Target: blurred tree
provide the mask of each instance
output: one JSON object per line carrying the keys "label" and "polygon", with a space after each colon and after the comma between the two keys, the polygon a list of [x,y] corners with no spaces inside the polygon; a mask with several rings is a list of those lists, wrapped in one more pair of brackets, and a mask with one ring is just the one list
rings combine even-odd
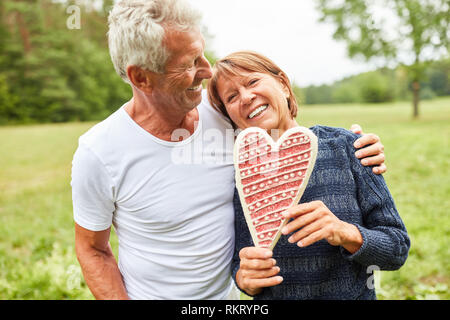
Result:
{"label": "blurred tree", "polygon": [[306,104],[322,104],[333,103],[334,101],[332,97],[332,87],[333,86],[324,84],[325,85],[313,86],[309,86],[303,89],[304,100],[302,101]]}
{"label": "blurred tree", "polygon": [[305,96],[303,90],[298,86],[294,83],[292,85],[292,89],[294,94],[296,98],[297,103],[298,105],[302,105],[305,101]]}
{"label": "blurred tree", "polygon": [[418,117],[419,113],[420,81],[424,76],[426,63],[442,54],[448,54],[450,39],[450,0],[380,0],[376,1],[368,0],[317,0],[317,6],[321,14],[320,22],[331,22],[337,26],[333,35],[335,39],[345,41],[347,45],[349,57],[361,56],[367,60],[376,59],[385,63],[393,62],[399,64],[405,63],[405,60],[411,60],[405,66],[412,82],[413,98],[413,116]]}
{"label": "blurred tree", "polygon": [[0,124],[6,123],[8,121],[12,121],[23,118],[23,116],[19,114],[20,110],[16,108],[19,98],[10,92],[6,78],[4,75],[0,75]]}
{"label": "blurred tree", "polygon": [[358,85],[353,78],[341,81],[333,88],[332,95],[333,100],[337,103],[351,103],[362,102],[363,100],[360,94]]}
{"label": "blurred tree", "polygon": [[[351,76],[335,82],[329,85],[313,86],[309,86],[301,89],[304,99],[301,101],[306,104],[316,104],[366,102],[372,103],[387,102],[395,100],[400,101],[411,99],[412,84],[408,79],[408,71],[404,65],[400,65],[394,69],[384,68]],[[445,59],[428,63],[425,69],[425,75],[420,82],[420,99],[429,99],[438,96],[450,95],[450,59]]]}
{"label": "blurred tree", "polygon": [[54,3],[50,0],[0,0],[0,123],[33,122],[57,122],[79,120],[100,120],[114,111],[131,97],[131,89],[115,72],[108,52],[106,36],[107,24],[105,11],[114,1],[105,1],[103,11],[89,10],[80,5],[81,11],[81,30],[72,30],[67,28],[66,21],[68,16],[65,5],[72,5],[75,1],[68,1],[63,5]]}
{"label": "blurred tree", "polygon": [[450,95],[450,58],[445,60],[438,61],[433,63],[427,71],[429,80],[429,85],[430,89],[432,89],[435,94],[439,96]]}
{"label": "blurred tree", "polygon": [[376,71],[372,72],[368,72],[356,77],[355,81],[358,81],[360,89],[360,93],[362,98],[364,102],[372,103],[387,102],[392,101],[394,97],[394,88],[391,84],[388,76],[384,74],[380,71]]}

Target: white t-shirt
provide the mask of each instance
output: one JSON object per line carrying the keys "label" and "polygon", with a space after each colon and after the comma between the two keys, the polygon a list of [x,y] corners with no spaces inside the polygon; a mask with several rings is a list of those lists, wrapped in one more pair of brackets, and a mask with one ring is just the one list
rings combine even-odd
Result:
{"label": "white t-shirt", "polygon": [[[105,230],[113,224],[119,239],[119,267],[129,296],[133,299],[224,299],[231,289],[230,265],[234,247],[234,212],[232,202],[234,186],[234,172],[232,160],[233,131],[228,121],[212,108],[203,91],[203,102],[198,106],[199,122],[194,134],[182,142],[169,142],[158,139],[134,122],[123,107],[82,135],[72,163],[72,191],[75,222],[84,228],[95,231]],[[180,131],[174,132],[175,136],[183,136],[186,132]]]}

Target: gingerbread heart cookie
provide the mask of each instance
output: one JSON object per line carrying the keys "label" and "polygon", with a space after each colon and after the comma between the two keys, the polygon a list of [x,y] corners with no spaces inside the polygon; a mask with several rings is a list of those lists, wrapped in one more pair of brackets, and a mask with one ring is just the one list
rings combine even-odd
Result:
{"label": "gingerbread heart cookie", "polygon": [[246,221],[250,231],[255,246],[273,249],[281,235],[281,230],[287,222],[282,213],[292,206],[298,203],[305,189],[314,166],[317,154],[317,138],[311,130],[300,126],[289,129],[275,142],[265,130],[255,127],[245,129],[237,137],[234,148],[234,162],[236,177],[236,186],[238,190]]}

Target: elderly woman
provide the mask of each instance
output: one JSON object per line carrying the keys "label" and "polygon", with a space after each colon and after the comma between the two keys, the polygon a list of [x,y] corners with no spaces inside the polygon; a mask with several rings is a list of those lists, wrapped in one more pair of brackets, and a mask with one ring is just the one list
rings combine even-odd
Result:
{"label": "elderly woman", "polygon": [[[245,221],[237,191],[235,193],[235,252],[232,267],[235,282],[242,291],[256,299],[376,299],[376,294],[370,278],[374,269],[393,270],[400,268],[407,258],[410,242],[406,229],[398,213],[392,197],[381,175],[375,175],[369,167],[364,167],[356,157],[353,143],[359,136],[343,129],[317,125],[311,128],[318,138],[318,151],[316,163],[308,184],[299,204],[290,208],[284,216],[291,219],[282,231],[283,235],[273,250],[254,247]],[[259,127],[269,131],[279,129],[279,136],[288,129],[298,125],[296,121],[297,105],[290,83],[285,73],[270,60],[260,54],[245,51],[234,53],[216,62],[213,75],[208,85],[209,98],[214,107],[230,119],[237,128]]]}

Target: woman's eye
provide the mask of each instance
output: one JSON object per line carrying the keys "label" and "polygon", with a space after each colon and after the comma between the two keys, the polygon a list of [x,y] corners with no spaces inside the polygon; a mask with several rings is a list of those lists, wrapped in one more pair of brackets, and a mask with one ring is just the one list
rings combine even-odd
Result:
{"label": "woman's eye", "polygon": [[252,79],[249,81],[249,85],[252,85],[258,82],[260,80],[258,79],[254,78],[256,79]]}
{"label": "woman's eye", "polygon": [[233,101],[236,96],[235,94],[231,95],[227,98],[227,103],[229,103]]}

